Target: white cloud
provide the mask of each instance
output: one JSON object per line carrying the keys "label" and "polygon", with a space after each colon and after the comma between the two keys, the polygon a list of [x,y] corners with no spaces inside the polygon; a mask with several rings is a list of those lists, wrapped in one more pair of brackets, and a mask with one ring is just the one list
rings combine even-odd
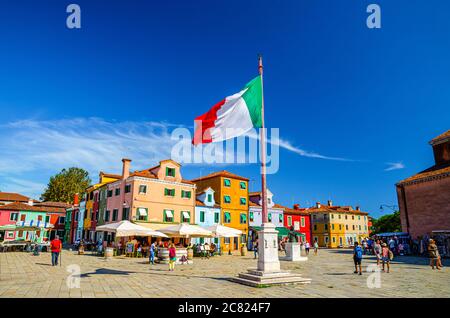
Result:
{"label": "white cloud", "polygon": [[405,168],[405,165],[401,162],[387,162],[388,167],[383,170],[385,171],[389,171],[403,169]]}
{"label": "white cloud", "polygon": [[[178,141],[170,139],[172,128],[184,126],[161,122],[108,121],[98,118],[75,118],[73,119],[47,120],[23,120],[4,124],[0,124],[0,143],[1,147],[0,166],[0,180],[1,190],[19,192],[36,198],[42,192],[49,177],[63,168],[74,166],[86,169],[94,180],[100,171],[115,173],[121,173],[121,159],[125,157],[133,159],[132,170],[144,169],[156,163],[160,160],[170,157],[172,146]],[[352,161],[347,159],[327,156],[304,150],[294,146],[290,142],[280,139],[280,147],[305,157],[329,160]]]}

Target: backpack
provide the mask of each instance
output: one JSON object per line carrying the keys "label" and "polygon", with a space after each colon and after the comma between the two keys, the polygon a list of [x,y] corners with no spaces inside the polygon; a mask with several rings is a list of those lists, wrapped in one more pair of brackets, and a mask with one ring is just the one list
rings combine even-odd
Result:
{"label": "backpack", "polygon": [[361,247],[359,246],[358,245],[355,249],[355,257],[359,259],[362,259],[363,256]]}

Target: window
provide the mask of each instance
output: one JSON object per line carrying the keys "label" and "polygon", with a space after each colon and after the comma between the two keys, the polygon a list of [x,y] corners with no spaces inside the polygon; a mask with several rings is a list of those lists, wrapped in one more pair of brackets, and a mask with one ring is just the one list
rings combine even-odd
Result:
{"label": "window", "polygon": [[145,185],[140,185],[139,188],[139,194],[146,194],[147,192],[147,186]]}
{"label": "window", "polygon": [[342,224],[339,224],[339,230],[343,229],[342,228]]}
{"label": "window", "polygon": [[246,205],[246,201],[247,203],[246,198],[241,197],[240,200],[240,204],[242,205]]}
{"label": "window", "polygon": [[229,195],[225,195],[224,198],[224,202],[227,203],[231,203],[231,197]]}
{"label": "window", "polygon": [[271,222],[272,220],[272,213],[268,213],[268,221]]}
{"label": "window", "polygon": [[110,218],[110,211],[108,210],[106,210],[105,215],[105,221],[108,222]]}
{"label": "window", "polygon": [[118,217],[118,209],[115,209],[113,210],[112,221],[117,221]]}
{"label": "window", "polygon": [[331,214],[331,219],[334,219],[334,214]]}
{"label": "window", "polygon": [[26,215],[24,214],[23,213],[20,217],[20,221],[25,221],[26,219]]}
{"label": "window", "polygon": [[18,219],[18,217],[19,213],[11,213],[10,216],[10,221],[17,221]]}
{"label": "window", "polygon": [[361,225],[357,226],[359,227],[359,230],[361,230]]}
{"label": "window", "polygon": [[212,194],[208,194],[207,196],[207,200],[208,202],[212,202]]}
{"label": "window", "polygon": [[317,225],[314,225],[314,230],[317,231]]}
{"label": "window", "polygon": [[231,221],[231,216],[230,212],[224,212],[224,223],[230,223]]}
{"label": "window", "polygon": [[348,225],[344,226],[346,227],[346,230],[348,230]]}
{"label": "window", "polygon": [[141,221],[147,221],[148,219],[148,210],[149,209],[140,207],[136,209],[137,219]]}
{"label": "window", "polygon": [[113,191],[112,190],[108,190],[107,193],[107,197],[109,197],[107,198],[112,197]]}
{"label": "window", "polygon": [[45,219],[45,223],[49,223],[50,221],[50,216],[46,216]]}
{"label": "window", "polygon": [[246,189],[246,183],[242,181],[240,183],[240,189],[244,189],[242,190]]}
{"label": "window", "polygon": [[253,212],[249,212],[249,217],[250,221],[254,221],[254,213]]}
{"label": "window", "polygon": [[355,230],[355,225],[354,226],[353,224],[352,229]]}
{"label": "window", "polygon": [[128,220],[129,218],[129,214],[130,208],[123,208],[122,213],[122,220]]}
{"label": "window", "polygon": [[335,225],[333,224],[331,226],[333,231],[335,229]]}
{"label": "window", "polygon": [[327,235],[325,238],[325,243],[328,244],[329,242],[329,238]]}
{"label": "window", "polygon": [[172,168],[166,167],[166,176],[175,177],[175,168]]}
{"label": "window", "polygon": [[328,230],[328,224],[325,224],[324,227],[325,230]]}
{"label": "window", "polygon": [[367,225],[365,225],[365,229],[367,232]]}
{"label": "window", "polygon": [[338,218],[341,219],[341,215],[339,213]]}
{"label": "window", "polygon": [[268,198],[267,199],[268,204],[271,204],[271,200],[272,199]]}
{"label": "window", "polygon": [[305,227],[305,217],[301,217],[301,227]]}
{"label": "window", "polygon": [[131,191],[131,184],[127,184],[125,187],[125,193],[130,193]]}
{"label": "window", "polygon": [[247,222],[247,215],[245,213],[241,213],[240,216],[240,224],[246,224]]}
{"label": "window", "polygon": [[181,195],[182,198],[191,198],[191,191],[188,191],[182,190]]}
{"label": "window", "polygon": [[283,214],[280,213],[279,216],[279,223],[283,223]]}
{"label": "window", "polygon": [[217,211],[214,215],[214,221],[215,223],[219,223],[220,221],[220,213],[218,212]]}
{"label": "window", "polygon": [[99,220],[99,212],[98,210],[95,214],[95,219],[98,220]]}
{"label": "window", "polygon": [[346,214],[345,217],[346,221],[348,218]]}
{"label": "window", "polygon": [[230,187],[231,185],[231,181],[228,179],[224,179],[224,186],[226,187]]}
{"label": "window", "polygon": [[229,237],[225,237],[224,240],[224,244],[230,244],[230,238]]}
{"label": "window", "polygon": [[65,217],[64,216],[60,216],[58,222],[58,224],[65,224]]}
{"label": "window", "polygon": [[352,215],[352,220],[354,220],[354,215]]}
{"label": "window", "polygon": [[115,196],[121,195],[120,194],[120,188],[116,188],[115,191]]}
{"label": "window", "polygon": [[205,212],[204,211],[200,211],[200,222],[205,222]]}
{"label": "window", "polygon": [[38,221],[42,221],[43,217],[42,219],[42,215],[38,215],[37,219]]}
{"label": "window", "polygon": [[332,237],[332,242],[335,243],[336,243],[336,238],[334,237]]}
{"label": "window", "polygon": [[188,211],[182,211],[181,214],[181,218],[180,216],[181,222],[186,223],[190,222],[190,212]]}
{"label": "window", "polygon": [[173,210],[165,210],[164,213],[164,222],[173,222],[174,218],[173,217]]}
{"label": "window", "polygon": [[288,216],[287,219],[288,226],[292,226],[292,216]]}
{"label": "window", "polygon": [[359,214],[358,219],[359,220],[361,220],[361,216]]}
{"label": "window", "polygon": [[364,216],[364,220],[366,220],[366,216]]}
{"label": "window", "polygon": [[313,218],[313,220],[316,220],[316,215],[314,213]]}
{"label": "window", "polygon": [[175,189],[169,189],[165,188],[165,196],[173,196],[171,197],[175,196]]}

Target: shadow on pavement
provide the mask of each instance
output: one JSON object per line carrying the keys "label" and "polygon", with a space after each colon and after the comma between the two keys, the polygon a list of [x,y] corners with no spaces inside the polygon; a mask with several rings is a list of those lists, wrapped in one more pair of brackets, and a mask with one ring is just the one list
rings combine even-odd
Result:
{"label": "shadow on pavement", "polygon": [[111,269],[101,268],[99,269],[98,269],[93,272],[85,273],[80,275],[80,277],[89,277],[93,275],[128,275],[136,272],[128,271],[113,270]]}

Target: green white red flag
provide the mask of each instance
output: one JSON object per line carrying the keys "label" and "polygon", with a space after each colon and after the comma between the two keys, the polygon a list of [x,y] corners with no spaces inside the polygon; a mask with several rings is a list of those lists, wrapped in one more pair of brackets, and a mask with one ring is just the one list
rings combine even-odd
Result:
{"label": "green white red flag", "polygon": [[251,81],[239,92],[233,95],[227,97],[212,107],[209,111],[202,115],[195,118],[196,127],[192,143],[195,145],[205,143],[217,142],[237,137],[244,134],[253,128],[258,128],[262,127],[262,91],[261,76],[258,76]]}

